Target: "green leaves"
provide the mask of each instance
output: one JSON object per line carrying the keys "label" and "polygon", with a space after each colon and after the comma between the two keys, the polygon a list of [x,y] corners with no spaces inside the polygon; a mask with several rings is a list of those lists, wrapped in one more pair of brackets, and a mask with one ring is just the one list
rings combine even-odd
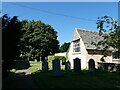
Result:
{"label": "green leaves", "polygon": [[21,35],[20,28],[21,30],[21,24],[19,20],[18,21],[17,16],[10,17],[6,14],[1,17],[2,21],[2,54],[3,66],[4,70],[2,71],[6,71],[13,68],[14,65],[13,62],[14,64],[13,60],[15,60],[17,55],[18,55],[19,52],[18,51],[19,47],[18,49],[17,45],[19,42]]}
{"label": "green leaves", "polygon": [[102,16],[104,17],[99,17],[96,23],[97,25],[97,29],[99,30],[99,34],[104,37],[104,40],[101,41],[97,44],[101,44],[105,46],[107,45],[109,48],[111,46],[116,49],[120,50],[120,42],[119,44],[120,40],[120,28],[117,24],[117,22],[114,18],[107,16]]}
{"label": "green leaves", "polygon": [[[51,26],[40,21],[36,21],[32,20],[32,21],[23,20],[22,22],[21,20],[22,26],[21,32],[22,31],[24,31],[20,43],[21,50],[20,50],[22,54],[24,51],[23,57],[25,57],[26,58],[28,53],[30,54],[30,58],[31,56],[33,60],[34,59],[36,58],[36,59],[40,57],[45,57],[50,54],[53,54],[58,51],[59,47],[59,41],[57,39],[57,33],[58,32],[54,31],[53,27],[51,27]],[[26,46],[28,47],[25,47]]]}
{"label": "green leaves", "polygon": [[66,43],[65,41],[65,43],[61,45],[60,50],[60,52],[66,52],[68,50],[70,43],[71,42]]}

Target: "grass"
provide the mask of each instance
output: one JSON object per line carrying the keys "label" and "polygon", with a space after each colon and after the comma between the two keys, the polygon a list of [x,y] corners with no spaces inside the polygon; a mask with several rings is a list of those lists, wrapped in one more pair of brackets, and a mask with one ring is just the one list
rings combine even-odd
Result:
{"label": "grass", "polygon": [[[30,66],[28,70],[29,72],[33,73],[39,70],[42,70],[42,62],[29,61],[30,65]],[[52,70],[52,62],[49,62],[48,65],[49,66],[49,70]],[[61,68],[63,71],[65,67],[63,66],[65,65],[61,65]]]}
{"label": "grass", "polygon": [[71,71],[72,72],[68,72],[62,71],[63,76],[59,77],[53,77],[52,72],[53,71],[46,72],[42,72],[38,71],[34,73],[33,74],[35,79],[44,89],[44,87],[49,88],[120,88],[120,76],[114,73],[110,73],[100,72],[102,73],[97,72],[93,73],[89,73],[86,71],[82,71],[82,73],[78,74],[75,73]]}
{"label": "grass", "polygon": [[[42,72],[41,69],[41,63],[39,62],[30,61],[30,66],[32,67],[29,67],[28,71],[32,73],[32,77],[33,76],[35,80],[41,88],[119,88],[120,90],[120,74],[116,73],[114,73],[99,71],[97,70],[96,72],[92,73],[90,73],[86,70],[82,70],[82,72],[80,73],[76,73],[72,70],[68,72],[67,72],[63,69],[61,70],[62,76],[58,77],[54,77],[52,72],[52,68],[50,67],[49,71],[45,72]],[[10,73],[10,75],[6,78],[3,80],[7,82],[9,81],[10,82],[15,74],[15,70],[13,69]]]}
{"label": "grass", "polygon": [[33,73],[41,69],[40,65],[41,67],[41,63],[39,62],[29,61],[30,65],[29,70],[28,68],[28,72]]}
{"label": "grass", "polygon": [[32,72],[33,70],[32,74],[34,77],[37,83],[43,88],[120,88],[120,75],[117,73],[113,73],[105,72],[97,71],[93,73],[89,73],[87,70],[83,70],[82,72],[78,74],[79,73],[74,73],[72,69],[70,72],[66,72],[65,70],[61,70],[62,76],[60,77],[54,77],[52,73],[52,70],[50,70],[47,72],[42,72],[39,68],[38,70],[38,66],[37,62],[35,65],[35,62],[31,62],[32,67],[31,68]]}

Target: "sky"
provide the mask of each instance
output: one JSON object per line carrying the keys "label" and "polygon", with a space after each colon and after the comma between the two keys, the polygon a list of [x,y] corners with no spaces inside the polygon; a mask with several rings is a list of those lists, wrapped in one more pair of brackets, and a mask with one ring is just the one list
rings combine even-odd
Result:
{"label": "sky", "polygon": [[75,30],[75,28],[79,28],[94,31],[98,31],[96,27],[97,16],[98,17],[99,17],[107,15],[113,17],[117,20],[118,18],[118,3],[116,2],[3,2],[2,5],[2,14],[6,14],[7,13],[10,17],[14,16],[18,16],[18,19],[21,20],[25,19],[30,20],[40,20],[45,23],[51,25],[58,33],[57,32],[59,43],[60,41],[60,45],[64,43],[65,42],[70,42],[72,39],[73,34]]}

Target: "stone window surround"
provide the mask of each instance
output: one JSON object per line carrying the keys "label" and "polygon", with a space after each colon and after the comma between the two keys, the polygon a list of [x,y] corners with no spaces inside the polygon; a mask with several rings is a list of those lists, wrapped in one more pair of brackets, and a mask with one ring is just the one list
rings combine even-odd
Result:
{"label": "stone window surround", "polygon": [[73,52],[75,53],[80,52],[80,39],[76,39],[78,40],[73,41]]}

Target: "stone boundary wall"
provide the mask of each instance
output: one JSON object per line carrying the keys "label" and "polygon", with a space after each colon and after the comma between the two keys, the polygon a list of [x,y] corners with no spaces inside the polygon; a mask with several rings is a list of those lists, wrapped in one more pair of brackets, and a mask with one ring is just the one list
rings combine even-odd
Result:
{"label": "stone boundary wall", "polygon": [[112,63],[102,63],[98,62],[98,69],[104,70],[110,72],[120,72],[120,64]]}

